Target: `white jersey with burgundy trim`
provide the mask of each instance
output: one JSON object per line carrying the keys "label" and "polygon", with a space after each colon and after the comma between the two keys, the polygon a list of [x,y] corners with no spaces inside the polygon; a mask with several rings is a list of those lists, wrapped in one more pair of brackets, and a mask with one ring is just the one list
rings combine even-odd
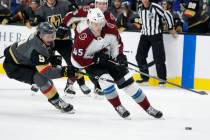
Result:
{"label": "white jersey with burgundy trim", "polygon": [[[74,29],[75,33],[75,37],[76,36],[81,32],[87,28],[88,28],[87,19],[88,10],[92,8],[95,8],[95,5],[93,4],[89,5],[86,5],[77,10],[76,11],[67,13],[63,19],[63,24],[68,27],[75,23],[77,23],[76,26],[75,31]],[[107,11],[106,11],[103,13],[107,22],[112,24],[116,24],[116,20],[114,16],[113,16],[111,12]]]}
{"label": "white jersey with burgundy trim", "polygon": [[[63,20],[63,24],[67,26],[69,26],[75,22],[79,22],[87,19],[88,10],[91,8],[95,8],[95,6],[93,5],[86,5],[88,6],[84,6],[76,11],[67,13],[64,18]],[[104,14],[106,21],[110,23],[114,24],[116,23],[116,19],[115,18],[112,14],[111,12],[107,11],[105,11]]]}
{"label": "white jersey with burgundy trim", "polygon": [[107,54],[110,55],[111,58],[115,59],[118,55],[118,54],[123,53],[123,44],[121,40],[121,38],[117,29],[116,26],[110,23],[107,23],[103,29],[101,35],[101,37],[97,37],[97,38],[93,35],[90,29],[88,28],[84,30],[76,36],[75,41],[73,47],[71,58],[71,61],[74,66],[78,68],[83,68],[93,64],[93,58],[95,53],[102,51]]}

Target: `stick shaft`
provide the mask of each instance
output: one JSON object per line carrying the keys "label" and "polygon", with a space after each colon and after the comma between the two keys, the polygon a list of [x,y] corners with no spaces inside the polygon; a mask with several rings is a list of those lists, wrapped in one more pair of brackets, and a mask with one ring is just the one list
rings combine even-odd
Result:
{"label": "stick shaft", "polygon": [[[177,84],[164,80],[154,76],[152,76],[148,74],[134,69],[130,68],[127,69],[129,69],[137,72],[145,76],[153,78],[159,81],[164,82],[169,84],[180,88],[185,90],[193,92],[198,94],[202,94],[200,92],[192,89],[186,88],[183,87]],[[138,68],[138,66],[130,62],[127,63],[133,66]]]}
{"label": "stick shaft", "polygon": [[4,58],[6,56],[2,55],[4,56],[0,56],[0,59]]}

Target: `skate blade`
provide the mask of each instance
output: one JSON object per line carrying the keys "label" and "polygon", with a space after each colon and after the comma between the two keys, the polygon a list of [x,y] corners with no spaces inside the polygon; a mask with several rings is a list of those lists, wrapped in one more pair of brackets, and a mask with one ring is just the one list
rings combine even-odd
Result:
{"label": "skate blade", "polygon": [[32,96],[36,96],[40,94],[37,92],[33,92],[33,90],[30,94]]}
{"label": "skate blade", "polygon": [[71,99],[75,98],[76,95],[75,94],[71,94],[65,93],[63,97],[67,99]]}
{"label": "skate blade", "polygon": [[122,119],[126,120],[131,120],[131,117],[129,116]]}
{"label": "skate blade", "polygon": [[70,114],[75,114],[76,112],[75,108],[74,110],[73,108],[72,110],[67,112],[62,110],[60,111],[61,113]]}
{"label": "skate blade", "polygon": [[166,120],[166,118],[165,117],[157,118],[156,118],[152,116],[150,117],[154,120]]}
{"label": "skate blade", "polygon": [[89,94],[84,94],[84,93],[82,94],[88,97],[92,97],[91,96],[90,92]]}
{"label": "skate blade", "polygon": [[[159,120],[166,120],[166,118],[164,117],[159,118]],[[158,119],[158,118],[157,119]]]}
{"label": "skate blade", "polygon": [[90,95],[91,91],[89,92],[83,92],[83,91],[81,92],[85,95]]}

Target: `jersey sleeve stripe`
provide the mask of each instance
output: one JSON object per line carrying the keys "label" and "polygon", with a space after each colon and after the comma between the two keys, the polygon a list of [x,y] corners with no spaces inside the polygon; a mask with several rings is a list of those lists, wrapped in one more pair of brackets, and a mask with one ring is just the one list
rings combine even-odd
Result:
{"label": "jersey sleeve stripe", "polygon": [[12,57],[12,58],[16,64],[20,64],[12,51],[11,46],[9,49],[9,52]]}
{"label": "jersey sleeve stripe", "polygon": [[57,92],[56,88],[52,85],[53,86],[50,86],[47,90],[43,91],[43,93],[46,97],[47,96],[48,99],[50,99],[55,96]]}
{"label": "jersey sleeve stripe", "polygon": [[47,64],[48,65],[40,65],[36,66],[36,67],[39,72],[39,73],[43,74],[51,68],[52,68],[52,66]]}

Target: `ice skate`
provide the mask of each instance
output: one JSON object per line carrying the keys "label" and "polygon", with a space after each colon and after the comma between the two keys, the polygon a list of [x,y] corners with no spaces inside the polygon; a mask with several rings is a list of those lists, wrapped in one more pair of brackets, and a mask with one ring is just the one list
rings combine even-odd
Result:
{"label": "ice skate", "polygon": [[31,87],[31,94],[30,92],[31,96],[36,96],[38,93],[39,89],[37,85],[36,84],[32,84]]}
{"label": "ice skate", "polygon": [[159,87],[164,88],[166,84],[165,82],[159,82]]}
{"label": "ice skate", "polygon": [[87,95],[88,94],[91,92],[90,88],[89,88],[84,84],[85,85],[81,85],[80,88],[83,93]]}
{"label": "ice skate", "polygon": [[49,100],[49,102],[62,112],[67,112],[72,114],[76,112],[75,111],[73,108],[73,105],[72,105],[68,103],[67,103],[60,98],[53,100]]}
{"label": "ice skate", "polygon": [[39,89],[37,85],[36,84],[32,84],[31,89],[31,91],[36,92],[38,92]]}
{"label": "ice skate", "polygon": [[149,86],[149,81],[147,80],[142,80],[144,79],[140,80],[136,80],[136,84],[137,83],[142,86]]}
{"label": "ice skate", "polygon": [[74,84],[72,84],[68,82],[67,82],[66,86],[64,90],[64,92],[68,94],[69,95],[73,96],[77,93],[74,91],[73,85]]}
{"label": "ice skate", "polygon": [[126,110],[124,106],[120,105],[115,108],[115,109],[119,115],[123,118],[128,119],[130,119],[129,114],[130,116],[130,112],[127,110]]}
{"label": "ice skate", "polygon": [[156,118],[160,118],[164,115],[163,114],[162,112],[157,110],[151,106],[145,111],[148,113],[148,114]]}

